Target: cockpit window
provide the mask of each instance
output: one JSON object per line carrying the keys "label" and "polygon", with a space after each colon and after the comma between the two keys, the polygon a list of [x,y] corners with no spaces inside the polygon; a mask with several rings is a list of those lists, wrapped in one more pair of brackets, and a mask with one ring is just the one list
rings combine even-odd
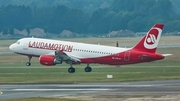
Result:
{"label": "cockpit window", "polygon": [[18,42],[17,40],[16,44],[20,44],[19,40]]}

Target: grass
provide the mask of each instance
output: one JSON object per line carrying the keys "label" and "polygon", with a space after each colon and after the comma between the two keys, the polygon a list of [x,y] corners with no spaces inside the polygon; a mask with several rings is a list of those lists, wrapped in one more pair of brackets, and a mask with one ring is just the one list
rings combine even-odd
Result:
{"label": "grass", "polygon": [[[160,61],[158,62],[146,63],[133,65],[129,65],[120,67],[115,67],[103,65],[90,65],[95,68],[93,68],[93,72],[89,73],[84,73],[83,69],[85,65],[76,65],[77,69],[76,73],[72,74],[67,73],[67,69],[68,65],[64,64],[63,64],[61,68],[61,65],[53,67],[46,67],[36,64],[36,66],[32,66],[31,68],[23,66],[19,66],[23,64],[17,64],[17,67],[1,67],[0,70],[0,83],[67,83],[94,82],[112,82],[133,81],[138,81],[157,80],[178,79],[180,79],[180,62],[172,61]],[[7,101],[84,101],[82,100],[77,100],[70,98],[71,99],[55,98],[43,98],[40,97],[36,98],[28,98],[9,100],[4,100]],[[108,74],[114,75],[112,79],[107,79],[106,76]]]}
{"label": "grass", "polygon": [[[92,73],[88,73],[84,72],[84,67],[87,65],[77,65],[73,66],[76,67],[76,72],[72,74],[68,73],[67,70],[69,66],[70,65],[63,64],[62,66],[60,65],[53,67],[46,67],[36,64],[36,66],[29,67],[23,66],[19,66],[19,68],[17,63],[17,67],[1,67],[0,70],[0,83],[72,83],[77,82],[75,83],[86,82],[115,82],[130,81],[134,81],[155,80],[176,79],[180,79],[180,73],[179,75],[180,69],[180,64],[179,62],[175,62],[170,65],[166,65],[169,64],[168,61],[159,61],[161,62],[146,63],[134,65],[130,65],[119,67],[110,66],[104,65],[90,65],[93,69]],[[113,79],[108,79],[107,80],[106,75],[113,75]]]}

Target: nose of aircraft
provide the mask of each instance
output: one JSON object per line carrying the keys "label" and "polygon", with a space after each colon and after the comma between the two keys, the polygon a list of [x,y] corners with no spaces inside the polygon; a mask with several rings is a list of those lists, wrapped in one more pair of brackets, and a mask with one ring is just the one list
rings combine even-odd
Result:
{"label": "nose of aircraft", "polygon": [[12,50],[14,49],[13,44],[9,46],[9,49]]}

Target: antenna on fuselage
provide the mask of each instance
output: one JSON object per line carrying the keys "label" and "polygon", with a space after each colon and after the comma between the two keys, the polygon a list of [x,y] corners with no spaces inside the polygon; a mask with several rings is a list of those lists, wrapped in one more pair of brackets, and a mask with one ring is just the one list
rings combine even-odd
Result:
{"label": "antenna on fuselage", "polygon": [[119,44],[117,40],[116,45],[116,47],[119,47]]}

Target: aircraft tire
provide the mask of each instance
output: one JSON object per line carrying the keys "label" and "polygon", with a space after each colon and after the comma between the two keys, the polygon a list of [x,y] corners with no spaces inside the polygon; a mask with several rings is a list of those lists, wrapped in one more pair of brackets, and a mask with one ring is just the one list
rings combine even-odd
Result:
{"label": "aircraft tire", "polygon": [[75,68],[71,67],[68,69],[69,74],[70,73],[74,73],[75,72]]}
{"label": "aircraft tire", "polygon": [[26,66],[30,66],[31,64],[32,63],[28,62],[27,61]]}
{"label": "aircraft tire", "polygon": [[91,72],[92,70],[92,68],[88,66],[89,67],[85,67],[84,71],[85,69],[85,72]]}

